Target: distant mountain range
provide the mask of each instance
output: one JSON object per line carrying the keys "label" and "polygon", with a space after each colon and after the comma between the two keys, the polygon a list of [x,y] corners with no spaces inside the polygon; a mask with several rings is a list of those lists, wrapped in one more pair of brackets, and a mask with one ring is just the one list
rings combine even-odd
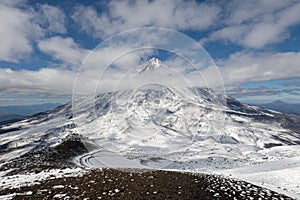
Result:
{"label": "distant mountain range", "polygon": [[279,100],[269,103],[261,104],[260,104],[257,106],[267,109],[269,109],[285,113],[292,114],[296,114],[300,115],[300,103],[289,103]]}
{"label": "distant mountain range", "polygon": [[5,106],[0,106],[0,123],[6,121],[13,121],[21,119],[26,116],[28,116],[36,113],[45,111],[51,109],[52,109],[60,105],[61,104],[55,103],[45,103],[47,104],[29,105],[25,105]]}

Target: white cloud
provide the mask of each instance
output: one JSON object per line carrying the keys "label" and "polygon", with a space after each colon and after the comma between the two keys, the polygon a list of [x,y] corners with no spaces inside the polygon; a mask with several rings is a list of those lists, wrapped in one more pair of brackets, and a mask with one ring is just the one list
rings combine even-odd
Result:
{"label": "white cloud", "polygon": [[158,0],[150,1],[145,0],[141,1],[126,1],[112,1],[107,4],[108,12],[98,13],[94,7],[77,6],[72,17],[74,21],[76,21],[85,32],[99,38],[104,38],[114,33],[133,28],[149,26],[156,26],[184,30],[204,30],[215,24],[215,22],[220,11],[219,7],[205,3],[197,3],[196,1],[170,0],[162,1]]}
{"label": "white cloud", "polygon": [[229,41],[242,46],[250,48],[262,48],[268,45],[279,42],[289,37],[289,28],[300,23],[300,3],[295,0],[289,0],[285,1],[277,0],[255,0],[245,1],[234,0],[224,3],[219,3],[211,4],[207,2],[199,3],[195,1],[171,0],[162,1],[158,0],[150,1],[145,0],[139,1],[128,1],[111,1],[106,4],[101,4],[105,9],[101,12],[97,12],[96,7],[79,5],[75,9],[72,18],[80,27],[84,31],[88,34],[102,39],[121,31],[139,27],[154,26],[170,28],[180,30],[210,31],[211,33],[208,37],[201,40],[202,43],[218,40]]}
{"label": "white cloud", "polygon": [[30,21],[33,16],[29,11],[29,13],[23,12],[20,8],[16,7],[11,7],[3,2],[0,5],[0,45],[0,60],[11,62],[16,62],[20,59],[25,57],[33,51],[31,44],[30,39],[29,39],[33,32],[37,31]]}
{"label": "white cloud", "polygon": [[199,42],[205,45],[208,42],[219,40],[229,41],[234,43],[241,44],[241,40],[242,41],[245,34],[249,32],[249,27],[245,25],[239,25],[241,26],[236,25],[238,26],[229,26],[221,29],[214,32],[207,38],[202,38]]}
{"label": "white cloud", "polygon": [[[43,68],[37,71],[25,70],[17,71],[13,71],[10,69],[0,69],[0,91],[20,93],[45,92],[55,94],[71,95],[73,91],[74,81],[77,81],[78,88],[73,92],[83,94],[93,94],[97,85],[99,78],[105,67],[114,61],[115,65],[124,67],[122,71],[109,68],[105,77],[109,82],[102,91],[108,88],[112,88],[112,85],[116,83],[117,79],[121,76],[131,67],[136,66],[136,65],[142,57],[152,52],[152,50],[145,49],[140,51],[133,51],[133,46],[139,46],[140,42],[145,42],[141,40],[135,41],[138,43],[133,43],[130,41],[124,41],[116,45],[109,45],[104,48],[96,49],[91,54],[89,50],[79,47],[72,38],[65,38],[58,36],[56,36],[51,38],[38,41],[38,46],[40,50],[67,65],[72,67],[72,69],[53,68]],[[84,59],[88,54],[88,57],[80,69],[79,67]],[[81,75],[76,79],[76,74],[78,73]]]}
{"label": "white cloud", "polygon": [[267,21],[272,19],[271,15],[280,10],[290,6],[294,4],[297,1],[292,0],[288,0],[284,1],[280,0],[251,0],[242,2],[239,0],[230,0],[225,6],[223,13],[226,13],[225,19],[225,23],[230,25],[232,24],[236,24],[234,25],[252,22],[258,22],[262,20],[266,20]]}
{"label": "white cloud", "polygon": [[12,7],[13,6],[17,6],[21,7],[25,5],[26,3],[26,1],[22,0],[2,0],[1,3],[3,5]]}
{"label": "white cloud", "polygon": [[250,48],[262,48],[267,45],[279,42],[289,37],[289,28],[300,23],[300,2],[291,0],[287,1],[254,0],[245,2],[239,1],[231,1],[226,7],[224,12],[222,13],[224,18],[221,22],[222,26],[225,26],[216,31],[212,32],[210,36],[201,40],[202,43],[218,40],[223,40],[232,42]]}
{"label": "white cloud", "polygon": [[60,36],[57,36],[43,40],[38,41],[38,48],[43,52],[51,56],[57,60],[61,61],[65,64],[74,68],[78,68],[86,55],[89,53],[89,50],[81,48],[75,43],[73,39],[69,37],[65,38],[64,38]]}
{"label": "white cloud", "polygon": [[45,92],[59,94],[70,94],[72,91],[74,80],[76,74],[74,72],[67,70],[56,69],[44,68],[37,71],[31,71],[27,70],[15,71],[5,68],[7,69],[0,69],[0,91],[9,92],[14,92],[18,93],[19,92],[23,93],[30,92],[28,93],[37,92]]}
{"label": "white cloud", "polygon": [[54,6],[52,6],[47,4],[43,4],[39,6],[40,10],[40,13],[38,17],[37,15],[37,20],[40,25],[49,31],[54,33],[58,33],[63,34],[67,32],[66,26],[65,25],[66,17],[64,12],[60,9]]}
{"label": "white cloud", "polygon": [[43,38],[50,33],[66,33],[66,29],[64,25],[65,16],[62,10],[52,6],[46,4],[40,5],[40,11],[36,10],[32,7],[28,5],[23,1],[1,1],[0,4],[0,45],[0,61],[14,62],[18,62],[22,59],[29,57],[33,51],[34,42]]}
{"label": "white cloud", "polygon": [[221,74],[225,82],[225,84],[229,85],[242,83],[250,81],[262,81],[294,77],[300,77],[300,52],[272,53],[248,53],[240,52],[231,55],[228,59],[219,62]]}

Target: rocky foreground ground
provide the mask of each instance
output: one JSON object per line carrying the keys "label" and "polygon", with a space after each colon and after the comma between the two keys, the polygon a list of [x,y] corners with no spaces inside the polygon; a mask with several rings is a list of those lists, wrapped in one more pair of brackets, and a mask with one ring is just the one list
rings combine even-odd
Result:
{"label": "rocky foreground ground", "polygon": [[221,176],[205,174],[197,174],[156,170],[158,171],[125,169],[120,170],[116,169],[94,169],[78,177],[70,177],[52,178],[39,182],[34,185],[17,188],[4,189],[0,191],[0,196],[4,195],[13,199],[128,199],[132,200],[137,199],[226,199],[293,199],[264,188],[259,187],[243,181],[238,181],[233,179],[225,178]]}

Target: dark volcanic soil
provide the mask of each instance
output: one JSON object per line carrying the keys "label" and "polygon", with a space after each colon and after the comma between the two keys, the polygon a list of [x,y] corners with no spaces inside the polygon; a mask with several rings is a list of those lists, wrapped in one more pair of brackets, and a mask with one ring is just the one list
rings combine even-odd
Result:
{"label": "dark volcanic soil", "polygon": [[0,195],[16,193],[15,199],[128,199],[132,200],[139,199],[189,199],[193,200],[198,199],[293,199],[288,197],[260,187],[241,181],[230,179],[215,175],[186,173],[166,171],[119,170],[113,169],[97,169],[89,172],[81,177],[74,177],[50,179],[39,184],[32,186],[23,187],[18,189],[7,189],[0,191]]}

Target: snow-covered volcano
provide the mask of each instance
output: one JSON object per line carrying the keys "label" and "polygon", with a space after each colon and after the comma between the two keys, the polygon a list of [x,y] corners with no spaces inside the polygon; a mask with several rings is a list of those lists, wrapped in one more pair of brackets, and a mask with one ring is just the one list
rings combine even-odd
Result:
{"label": "snow-covered volcano", "polygon": [[[186,90],[180,90],[158,84],[147,84],[133,90],[118,91],[100,94],[95,97],[83,97],[53,110],[35,115],[17,123],[2,126],[0,138],[1,161],[17,156],[28,151],[57,143],[67,135],[73,133],[80,134],[99,147],[126,156],[147,159],[153,157],[160,157],[167,160],[179,162],[202,161],[208,158],[222,158],[234,163],[241,162],[255,162],[264,158],[273,159],[280,159],[279,154],[271,157],[267,155],[271,147],[295,145],[299,143],[299,133],[282,126],[288,122],[294,124],[292,120],[281,113],[261,109],[257,107],[243,104],[232,98],[218,94],[207,88],[186,88]],[[158,59],[153,58],[135,69],[140,71],[153,70],[163,65]]]}
{"label": "snow-covered volcano", "polygon": [[[1,155],[0,162],[4,163],[27,152],[57,144],[68,135],[76,133],[82,135],[90,152],[75,159],[80,165],[98,167],[106,166],[125,167],[140,167],[203,170],[222,168],[230,168],[263,162],[285,159],[300,156],[299,143],[299,128],[297,119],[274,111],[261,109],[257,107],[244,104],[230,97],[218,94],[207,88],[188,88],[182,90],[157,84],[148,84],[140,87],[135,90],[126,90],[99,94],[94,97],[83,97],[53,110],[47,112],[34,115],[16,123],[3,125],[0,130],[0,149]],[[158,59],[152,59],[135,69],[140,73],[146,70],[153,70],[163,64]]]}

